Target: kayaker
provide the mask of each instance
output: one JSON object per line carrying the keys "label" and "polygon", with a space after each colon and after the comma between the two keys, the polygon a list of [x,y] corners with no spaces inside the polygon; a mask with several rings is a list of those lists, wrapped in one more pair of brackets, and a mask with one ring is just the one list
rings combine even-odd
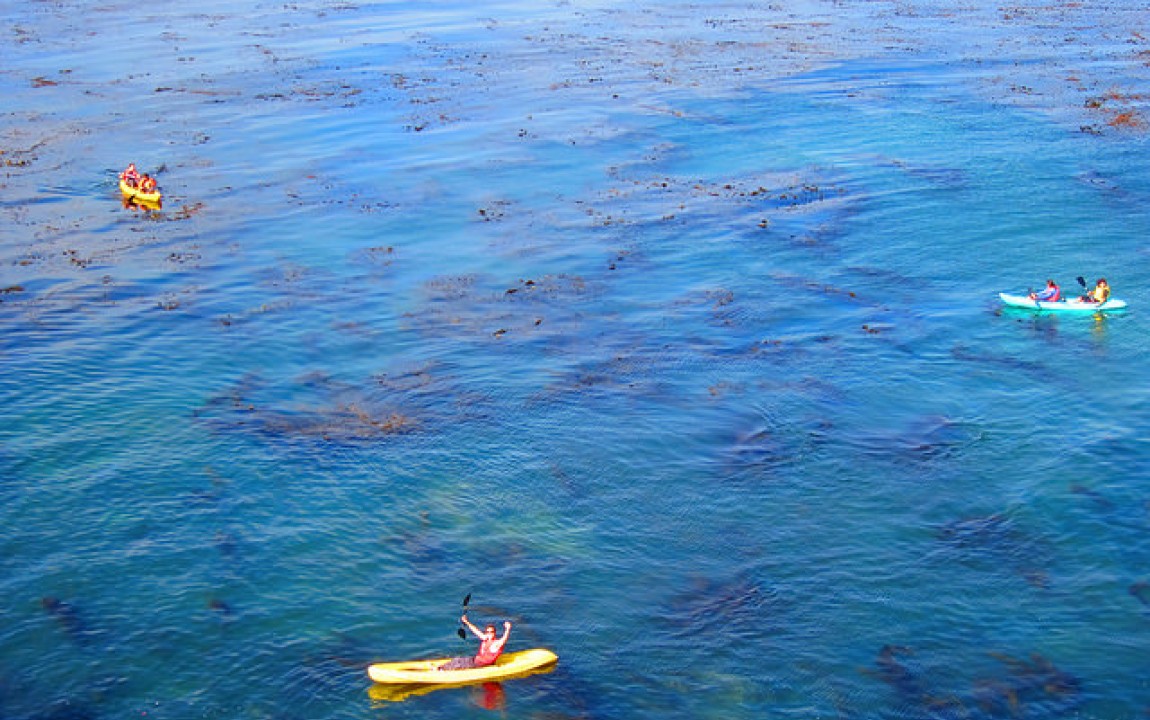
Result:
{"label": "kayaker", "polygon": [[480,639],[480,646],[475,656],[454,658],[438,668],[440,670],[458,670],[484,667],[494,664],[503,651],[509,636],[512,624],[508,621],[503,622],[504,630],[502,637],[497,637],[495,625],[488,624],[482,632],[469,621],[465,613],[461,618],[461,622],[475,635]]}
{"label": "kayaker", "polygon": [[1099,304],[1105,303],[1110,298],[1110,289],[1105,278],[1098,278],[1095,288],[1082,298],[1082,301]]}
{"label": "kayaker", "polygon": [[134,163],[130,163],[124,171],[120,175],[120,179],[125,182],[128,186],[133,188],[137,187],[140,180],[140,175]]}
{"label": "kayaker", "polygon": [[1061,292],[1059,287],[1052,278],[1046,281],[1046,288],[1038,293],[1030,293],[1030,299],[1040,302],[1056,302],[1061,300]]}
{"label": "kayaker", "polygon": [[156,190],[157,184],[155,179],[149,175],[145,173],[139,181],[139,189],[145,193],[154,193]]}

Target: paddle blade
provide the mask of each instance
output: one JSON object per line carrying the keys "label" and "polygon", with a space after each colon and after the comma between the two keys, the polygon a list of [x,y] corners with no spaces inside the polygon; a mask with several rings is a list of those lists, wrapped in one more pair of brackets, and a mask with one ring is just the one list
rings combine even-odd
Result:
{"label": "paddle blade", "polygon": [[1079,284],[1084,288],[1088,287],[1087,286],[1086,282],[1082,276],[1078,276],[1076,279]]}
{"label": "paddle blade", "polygon": [[471,598],[471,594],[469,592],[465,597],[462,603],[462,605],[465,609],[467,607],[469,603]]}
{"label": "paddle blade", "polygon": [[466,635],[465,631],[461,628],[460,627],[457,631],[458,636],[462,639],[466,639]]}

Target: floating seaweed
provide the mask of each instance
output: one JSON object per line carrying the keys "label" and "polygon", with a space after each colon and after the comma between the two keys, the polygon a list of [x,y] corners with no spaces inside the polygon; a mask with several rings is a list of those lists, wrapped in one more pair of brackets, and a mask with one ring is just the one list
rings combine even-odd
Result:
{"label": "floating seaweed", "polygon": [[288,413],[270,412],[262,416],[262,426],[264,431],[277,435],[290,435],[315,438],[327,441],[345,442],[372,439],[415,432],[420,424],[417,418],[394,411],[378,412],[353,403],[324,407],[315,407],[300,412]]}
{"label": "floating seaweed", "polygon": [[[1102,124],[1111,128],[1139,131],[1145,130],[1149,125],[1140,108],[1145,102],[1147,96],[1140,94],[1133,94],[1111,91],[1104,94],[1087,98],[1084,103],[1084,107],[1102,115]],[[1100,127],[1096,123],[1090,126],[1096,132]]]}
{"label": "floating seaweed", "polygon": [[358,252],[356,256],[361,258],[368,264],[381,269],[390,268],[396,260],[397,254],[395,246],[376,246],[367,248]]}
{"label": "floating seaweed", "polygon": [[420,429],[421,423],[418,418],[400,412],[366,408],[356,403],[308,407],[295,411],[276,409],[259,409],[254,405],[238,408],[229,414],[200,412],[201,416],[217,427],[239,429],[267,436],[290,436],[335,442],[356,442],[412,433]]}
{"label": "floating seaweed", "polygon": [[[758,175],[720,179],[679,177],[636,172],[631,177],[618,166],[611,168],[611,176],[619,182],[596,198],[576,203],[596,228],[626,226],[631,228],[663,226],[670,222],[689,223],[694,220],[711,224],[719,222],[746,229],[757,242],[761,241],[763,229],[768,231],[767,238],[796,241],[802,244],[819,244],[830,236],[826,228],[832,226],[831,220],[847,212],[849,195],[846,188],[820,178],[820,171],[812,169],[806,173],[807,177]],[[656,147],[648,159],[651,164],[660,160],[664,148]]]}
{"label": "floating seaweed", "polygon": [[873,305],[873,303],[864,302],[855,291],[820,282],[813,279],[774,271],[770,276],[770,280],[789,290],[821,295],[842,299],[853,302]]}
{"label": "floating seaweed", "polygon": [[517,339],[528,340],[560,334],[576,335],[584,319],[578,309],[598,292],[582,276],[558,274],[517,280],[513,283],[499,283],[491,278],[472,275],[437,277],[424,285],[425,300],[419,308],[404,315],[405,320],[415,331],[434,336],[443,335],[474,340],[493,336],[509,340]]}
{"label": "floating seaweed", "polygon": [[599,396],[651,397],[663,395],[663,383],[666,376],[665,368],[675,362],[674,353],[666,348],[637,347],[617,348],[606,357],[588,358],[545,388],[538,398],[550,401],[557,397],[590,395]]}

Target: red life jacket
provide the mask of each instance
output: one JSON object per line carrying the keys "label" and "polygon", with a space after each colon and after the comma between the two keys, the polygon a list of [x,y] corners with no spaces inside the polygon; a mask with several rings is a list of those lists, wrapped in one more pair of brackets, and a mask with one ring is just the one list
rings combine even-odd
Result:
{"label": "red life jacket", "polygon": [[478,651],[474,658],[475,667],[485,667],[494,664],[503,651],[503,645],[497,637],[490,642],[486,641],[482,642]]}

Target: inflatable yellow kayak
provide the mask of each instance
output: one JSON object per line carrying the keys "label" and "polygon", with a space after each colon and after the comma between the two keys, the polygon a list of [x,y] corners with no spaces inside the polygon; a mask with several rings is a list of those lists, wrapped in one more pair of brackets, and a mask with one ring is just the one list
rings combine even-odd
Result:
{"label": "inflatable yellow kayak", "polygon": [[162,199],[162,194],[158,191],[151,193],[142,192],[138,189],[130,186],[121,179],[119,185],[122,193],[126,199],[138,201],[145,203],[160,203]]}
{"label": "inflatable yellow kayak", "polygon": [[439,666],[449,662],[451,658],[444,658],[428,660],[371,664],[367,670],[369,677],[376,683],[391,685],[407,685],[434,686],[457,685],[509,679],[548,669],[558,661],[557,655],[547,649],[531,649],[501,655],[495,664],[486,667],[458,670],[438,670]]}

